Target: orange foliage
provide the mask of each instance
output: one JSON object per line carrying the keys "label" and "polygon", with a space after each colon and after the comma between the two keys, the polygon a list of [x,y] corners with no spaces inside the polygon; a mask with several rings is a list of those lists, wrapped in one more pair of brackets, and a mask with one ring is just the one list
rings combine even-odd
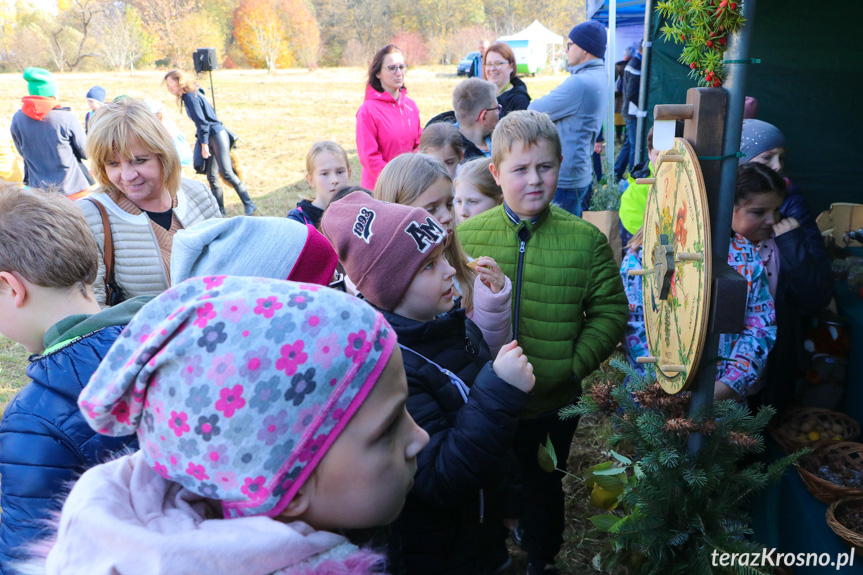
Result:
{"label": "orange foliage", "polygon": [[316,19],[304,0],[242,0],[239,6],[234,13],[234,36],[244,53],[251,63],[266,66],[270,73],[278,67],[288,67],[298,64],[308,67],[316,67],[320,35]]}

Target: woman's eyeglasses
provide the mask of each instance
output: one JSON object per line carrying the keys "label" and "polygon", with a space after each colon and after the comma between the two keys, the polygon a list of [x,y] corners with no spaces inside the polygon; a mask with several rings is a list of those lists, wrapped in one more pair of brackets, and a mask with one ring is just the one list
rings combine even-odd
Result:
{"label": "woman's eyeglasses", "polygon": [[402,65],[391,65],[383,67],[391,73],[396,73],[397,71],[401,71],[403,72],[407,70],[408,66],[404,64],[400,64]]}
{"label": "woman's eyeglasses", "polygon": [[497,62],[487,62],[485,65],[485,69],[496,70],[500,69],[511,63],[507,61],[499,61]]}

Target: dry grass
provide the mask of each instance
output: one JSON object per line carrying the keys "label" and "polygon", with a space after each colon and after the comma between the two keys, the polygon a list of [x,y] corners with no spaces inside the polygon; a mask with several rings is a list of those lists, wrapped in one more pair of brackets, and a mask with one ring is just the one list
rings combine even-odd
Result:
{"label": "dry grass", "polygon": [[[245,174],[245,181],[261,215],[283,216],[308,189],[304,179],[306,150],[316,141],[330,139],[339,142],[347,151],[353,167],[352,181],[358,184],[360,173],[355,140],[355,114],[364,94],[364,71],[358,68],[336,68],[313,71],[283,71],[271,77],[260,71],[219,71],[214,74],[215,100],[220,119],[241,137],[239,152]],[[122,94],[156,99],[164,103],[190,142],[194,141],[194,125],[177,108],[172,96],[160,85],[162,74],[157,72],[138,72],[134,74],[67,74],[59,77],[62,104],[70,106],[83,122],[87,108],[84,95],[90,87],[97,84],[106,88],[109,98]],[[591,526],[587,518],[597,512],[589,508],[583,486],[579,481],[569,478],[564,482],[570,498],[567,508],[569,518],[564,547],[558,561],[563,573],[570,575],[591,573],[590,560],[599,551],[599,542],[590,536]],[[419,106],[422,121],[451,108],[451,91],[460,80],[453,72],[454,67],[424,67],[411,70],[408,77],[409,93]],[[602,460],[603,438],[609,433],[603,422],[583,421],[576,435],[569,461],[569,470],[575,473]],[[0,411],[24,383],[27,352],[20,346],[0,337]],[[26,93],[26,85],[18,75],[0,75],[0,118],[9,119],[20,106],[20,97]],[[562,74],[525,78],[530,94],[539,98],[563,81]],[[226,188],[225,197],[229,215],[241,214],[241,205],[232,190]],[[524,556],[516,551],[514,573],[524,573]],[[209,94],[209,79],[202,82]]]}

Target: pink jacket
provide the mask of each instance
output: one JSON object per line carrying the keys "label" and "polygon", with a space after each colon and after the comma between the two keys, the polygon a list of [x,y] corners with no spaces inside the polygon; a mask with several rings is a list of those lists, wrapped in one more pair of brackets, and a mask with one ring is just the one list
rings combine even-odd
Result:
{"label": "pink jacket", "polygon": [[283,523],[265,516],[222,519],[220,502],[206,499],[160,476],[145,463],[142,451],[89,469],[80,478],[63,506],[55,539],[37,544],[31,548],[32,560],[19,566],[21,574],[72,575],[195,575],[203,573],[211,575],[311,575],[368,575],[379,572],[376,568],[380,556],[352,545],[342,535],[314,530],[303,522]]}
{"label": "pink jacket", "polygon": [[415,151],[418,147],[422,131],[417,104],[406,95],[406,89],[402,87],[398,102],[387,92],[378,92],[371,85],[367,85],[364,101],[357,112],[356,139],[359,158],[362,166],[361,186],[373,190],[379,174],[387,163],[398,155]]}
{"label": "pink jacket", "polygon": [[483,338],[489,347],[492,357],[495,358],[501,347],[513,340],[511,310],[512,285],[510,279],[505,276],[505,284],[503,289],[495,295],[477,276],[474,285],[474,309],[467,315],[481,330]]}

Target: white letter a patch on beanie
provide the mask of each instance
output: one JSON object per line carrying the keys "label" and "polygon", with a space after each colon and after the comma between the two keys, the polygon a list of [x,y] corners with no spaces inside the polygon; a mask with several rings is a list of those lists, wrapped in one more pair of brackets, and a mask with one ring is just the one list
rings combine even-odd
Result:
{"label": "white letter a patch on beanie", "polygon": [[353,233],[368,244],[373,233],[372,230],[372,224],[376,215],[375,211],[366,208],[362,208],[357,215],[353,228]]}
{"label": "white letter a patch on beanie", "polygon": [[405,232],[412,237],[416,244],[417,248],[420,253],[425,253],[429,247],[440,242],[445,236],[445,232],[441,226],[431,217],[427,217],[424,223],[413,221],[406,227]]}

